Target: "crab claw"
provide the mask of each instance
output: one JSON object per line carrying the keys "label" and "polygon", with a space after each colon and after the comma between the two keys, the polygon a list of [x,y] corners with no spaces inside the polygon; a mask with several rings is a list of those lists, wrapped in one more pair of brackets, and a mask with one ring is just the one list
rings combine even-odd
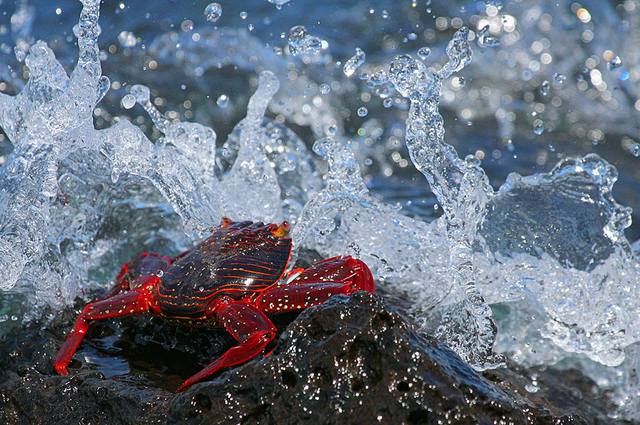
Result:
{"label": "crab claw", "polygon": [[275,237],[282,238],[288,235],[289,232],[291,227],[289,223],[287,221],[283,221],[279,226],[274,225],[270,228],[271,234]]}

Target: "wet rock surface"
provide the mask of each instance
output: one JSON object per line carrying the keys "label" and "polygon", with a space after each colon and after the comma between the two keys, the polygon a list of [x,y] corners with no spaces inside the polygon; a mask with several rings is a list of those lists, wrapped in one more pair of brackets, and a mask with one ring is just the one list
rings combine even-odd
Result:
{"label": "wet rock surface", "polygon": [[540,371],[538,382],[551,388],[532,395],[524,390],[527,380],[513,368],[479,375],[446,347],[431,339],[418,336],[407,321],[380,297],[359,293],[350,298],[340,296],[300,314],[275,318],[276,325],[283,330],[270,355],[225,372],[180,394],[172,393],[180,382],[230,347],[233,341],[221,331],[214,329],[195,329],[144,317],[95,324],[71,365],[69,378],[57,376],[52,373],[51,357],[57,350],[75,313],[69,310],[57,315],[45,329],[38,323],[4,332],[0,346],[0,424],[109,423],[306,424],[475,424],[479,423],[600,424],[615,423],[603,413],[603,406],[585,399],[590,383],[573,384],[565,377]]}

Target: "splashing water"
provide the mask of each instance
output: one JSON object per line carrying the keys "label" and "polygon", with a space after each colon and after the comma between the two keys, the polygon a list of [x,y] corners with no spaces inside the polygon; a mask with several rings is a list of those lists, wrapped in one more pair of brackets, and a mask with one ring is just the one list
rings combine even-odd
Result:
{"label": "splashing water", "polygon": [[[88,174],[104,184],[102,172],[111,180],[111,190],[116,193],[131,182],[130,176],[138,176],[151,183],[182,219],[186,232],[195,237],[217,223],[224,212],[235,217],[272,220],[287,218],[295,222],[295,217],[284,217],[276,177],[264,155],[259,159],[259,152],[278,132],[261,128],[261,121],[266,105],[279,85],[273,73],[263,73],[257,94],[252,98],[247,119],[241,122],[239,158],[223,180],[216,178],[216,135],[210,128],[194,123],[169,122],[151,103],[149,89],[143,86],[133,86],[130,94],[147,112],[164,137],[154,144],[126,120],[103,131],[94,131],[91,114],[97,100],[101,81],[97,42],[98,2],[86,0],[79,24],[79,61],[69,78],[44,42],[32,46],[26,61],[32,75],[24,90],[14,98],[1,96],[0,122],[16,148],[2,170],[2,230],[0,242],[0,260],[7,271],[1,287],[6,290],[23,285],[38,292],[37,301],[53,304],[72,301],[78,288],[72,281],[87,281],[87,276],[90,252],[101,241],[93,241],[107,211],[97,208],[82,212],[81,223],[75,223],[80,217],[68,209],[69,204],[59,205],[61,198],[74,197],[72,204],[94,204],[80,194],[76,182],[69,194],[59,182],[78,179],[90,185],[81,175],[65,175],[63,163],[70,157],[94,152],[102,155],[87,162],[99,168]],[[49,275],[43,287],[32,285],[47,256],[61,257],[59,244],[68,239],[82,239],[64,255],[78,261],[55,277]],[[294,211],[313,190],[286,191],[292,197],[284,201]],[[289,152],[287,171],[279,171],[291,180],[302,160]],[[236,196],[248,186],[256,191],[246,198]],[[272,154],[272,161],[288,153],[286,149]],[[118,182],[123,175],[127,177],[119,187]],[[86,233],[80,236],[71,234],[75,231]],[[314,179],[308,166],[305,171]],[[238,198],[246,201],[239,205]]]}
{"label": "splashing water", "polygon": [[[323,255],[353,254],[368,262],[380,284],[410,301],[408,309],[426,333],[433,333],[479,370],[501,365],[503,354],[525,365],[550,364],[567,358],[593,376],[611,383],[622,414],[632,418],[639,402],[633,395],[640,385],[631,369],[637,365],[640,336],[640,265],[623,232],[630,224],[631,210],[618,204],[611,193],[618,176],[614,167],[596,155],[565,159],[548,173],[525,176],[514,174],[495,192],[475,156],[463,158],[445,141],[444,120],[438,109],[444,84],[472,61],[467,28],[458,30],[446,47],[446,63],[427,67],[428,50],[418,50],[420,60],[401,54],[387,64],[366,63],[374,70],[365,80],[391,106],[407,101],[405,141],[411,163],[423,174],[444,215],[430,222],[404,215],[399,207],[386,204],[368,191],[358,160],[358,144],[346,136],[340,121],[342,106],[327,99],[341,89],[309,74],[292,81],[286,76],[299,59],[275,54],[247,32],[228,29],[200,31],[201,45],[187,34],[163,36],[151,43],[150,52],[196,73],[230,64],[259,76],[245,116],[221,145],[214,130],[204,125],[168,119],[152,102],[152,91],[161,88],[133,85],[121,101],[124,108],[142,107],[162,136],[154,142],[126,119],[104,130],[94,129],[92,113],[111,85],[102,73],[97,45],[99,0],[85,0],[77,29],[79,59],[69,76],[43,41],[21,51],[31,77],[17,96],[0,95],[0,125],[15,147],[0,170],[0,267],[5,271],[0,289],[27,296],[32,306],[68,304],[98,281],[96,270],[110,274],[115,257],[169,239],[175,251],[201,237],[225,215],[240,219],[292,222],[296,248],[309,248]],[[307,58],[323,51],[322,41],[298,25],[289,31],[288,46],[291,55]],[[328,164],[327,172],[321,178],[311,153],[285,122],[311,128],[314,153]],[[154,218],[124,233],[109,232],[126,215]],[[344,65],[342,78],[353,76],[366,59],[361,49]],[[483,26],[477,38],[481,49],[500,45]],[[538,94],[551,97],[551,83],[543,79]],[[567,80],[561,73],[553,76],[553,93]],[[365,106],[360,118],[370,117],[374,108]],[[174,55],[178,43],[185,53]],[[280,8],[286,1],[271,2]]]}
{"label": "splashing water", "polygon": [[389,72],[390,78],[397,90],[412,101],[407,122],[406,142],[412,162],[427,179],[445,214],[447,235],[450,242],[450,262],[454,289],[449,299],[453,306],[443,313],[443,323],[437,332],[458,354],[480,369],[493,366],[497,360],[491,353],[496,330],[490,309],[477,290],[472,254],[478,224],[482,221],[485,206],[493,193],[487,178],[476,159],[468,158],[463,161],[458,156],[454,148],[444,142],[444,122],[437,109],[442,80],[461,70],[471,59],[471,51],[467,40],[469,31],[464,27],[456,33],[446,49],[449,60],[437,74],[430,70],[422,63],[408,56],[397,57],[391,64]]}

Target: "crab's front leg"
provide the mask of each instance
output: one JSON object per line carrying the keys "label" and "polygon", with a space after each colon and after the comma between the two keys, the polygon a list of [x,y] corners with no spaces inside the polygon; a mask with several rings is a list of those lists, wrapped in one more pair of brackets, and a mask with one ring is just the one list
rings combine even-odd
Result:
{"label": "crab's front leg", "polygon": [[160,271],[164,272],[176,259],[184,255],[185,253],[181,254],[173,259],[170,257],[151,252],[143,252],[135,258],[122,266],[120,271],[117,275],[115,285],[102,299],[106,299],[127,291],[134,288],[138,282],[146,277],[156,275]]}
{"label": "crab's front leg", "polygon": [[252,305],[224,298],[215,301],[210,310],[211,316],[215,317],[232,336],[238,341],[239,345],[230,349],[217,359],[199,372],[189,378],[178,388],[177,392],[183,391],[192,385],[205,379],[222,369],[242,364],[261,354],[269,343],[275,338],[277,331],[274,325],[266,315]]}
{"label": "crab's front leg", "polygon": [[160,279],[154,276],[148,277],[138,287],[133,290],[121,293],[105,299],[87,304],[77,318],[73,328],[55,357],[54,363],[54,367],[57,373],[64,376],[68,375],[67,367],[85,336],[92,321],[144,313],[149,311],[154,305],[152,290]]}

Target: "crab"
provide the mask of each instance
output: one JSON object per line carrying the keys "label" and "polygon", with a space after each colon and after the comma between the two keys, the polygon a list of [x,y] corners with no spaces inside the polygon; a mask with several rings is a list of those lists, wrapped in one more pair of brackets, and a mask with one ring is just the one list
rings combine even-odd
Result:
{"label": "crab", "polygon": [[264,353],[268,344],[277,336],[277,330],[267,315],[301,310],[321,304],[334,295],[341,294],[349,295],[360,290],[375,292],[375,284],[370,269],[363,261],[347,256],[338,256],[316,262],[307,269],[297,268],[289,269],[293,241],[289,236],[290,225],[285,221],[278,225],[247,221],[236,222],[224,217],[221,224],[211,231],[211,235],[189,250],[175,257],[145,252],[122,266],[115,284],[106,297],[86,304],[54,360],[55,371],[62,376],[68,375],[67,367],[84,338],[91,323],[95,321],[131,315],[149,314],[190,324],[198,322],[223,328],[239,343],[179,386],[178,393],[224,369],[240,365]]}

